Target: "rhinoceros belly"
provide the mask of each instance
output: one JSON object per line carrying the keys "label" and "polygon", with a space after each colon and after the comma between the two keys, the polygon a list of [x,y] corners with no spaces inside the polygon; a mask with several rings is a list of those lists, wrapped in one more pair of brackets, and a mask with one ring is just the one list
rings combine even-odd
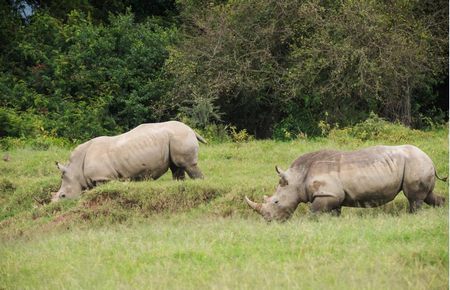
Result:
{"label": "rhinoceros belly", "polygon": [[345,194],[343,205],[357,207],[373,207],[381,205],[393,200],[401,189],[403,175],[404,161],[400,158],[392,158],[392,156],[383,156],[376,159],[364,159],[342,164],[340,170],[340,178]]}

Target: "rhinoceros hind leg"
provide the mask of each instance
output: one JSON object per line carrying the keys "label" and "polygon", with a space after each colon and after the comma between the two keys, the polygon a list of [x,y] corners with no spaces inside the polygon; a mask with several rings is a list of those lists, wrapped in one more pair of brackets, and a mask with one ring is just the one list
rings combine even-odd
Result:
{"label": "rhinoceros hind leg", "polygon": [[184,180],[185,178],[185,170],[181,167],[176,166],[175,164],[171,164],[170,167],[170,168],[172,172],[172,176],[173,180]]}
{"label": "rhinoceros hind leg", "polygon": [[185,169],[188,174],[190,178],[195,179],[199,178],[201,179],[203,178],[203,174],[202,173],[198,167],[196,163],[195,165],[192,165],[185,168],[187,169]]}

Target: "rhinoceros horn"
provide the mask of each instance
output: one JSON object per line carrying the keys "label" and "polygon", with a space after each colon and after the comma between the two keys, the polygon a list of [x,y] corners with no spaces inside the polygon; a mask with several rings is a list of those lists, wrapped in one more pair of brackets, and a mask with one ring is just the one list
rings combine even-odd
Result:
{"label": "rhinoceros horn", "polygon": [[246,195],[245,198],[245,199],[248,205],[253,209],[259,213],[262,214],[262,205],[254,202],[250,200]]}

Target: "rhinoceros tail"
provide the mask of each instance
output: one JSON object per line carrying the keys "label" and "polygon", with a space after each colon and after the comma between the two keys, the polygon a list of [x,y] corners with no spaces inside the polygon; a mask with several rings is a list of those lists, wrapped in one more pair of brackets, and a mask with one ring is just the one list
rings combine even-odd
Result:
{"label": "rhinoceros tail", "polygon": [[446,177],[442,177],[438,176],[437,172],[436,171],[435,169],[435,174],[436,178],[442,181],[446,182],[448,180],[448,176]]}
{"label": "rhinoceros tail", "polygon": [[201,142],[202,143],[207,144],[207,141],[201,136],[197,133],[195,131],[195,133],[197,140]]}

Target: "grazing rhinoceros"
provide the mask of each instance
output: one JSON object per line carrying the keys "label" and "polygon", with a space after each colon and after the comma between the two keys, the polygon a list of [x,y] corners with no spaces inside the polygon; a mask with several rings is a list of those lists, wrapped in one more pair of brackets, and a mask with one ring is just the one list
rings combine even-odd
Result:
{"label": "grazing rhinoceros", "polygon": [[64,198],[74,198],[79,196],[84,189],[92,188],[98,183],[116,179],[129,178],[136,179],[149,178],[156,179],[163,175],[170,167],[174,179],[184,179],[186,171],[191,178],[202,178],[203,176],[197,165],[199,145],[197,141],[207,143],[204,139],[185,124],[175,121],[161,123],[143,124],[123,134],[115,136],[104,136],[95,138],[80,145],[72,152],[68,165],[64,166],[57,162],[57,166],[62,174],[62,181],[61,188],[53,195],[52,202]]}
{"label": "grazing rhinoceros", "polygon": [[442,206],[445,201],[444,197],[438,196],[433,193],[435,182],[435,175],[438,179],[445,180],[437,176],[435,168],[430,158],[422,151],[416,147],[409,145],[401,146],[376,146],[352,152],[324,150],[305,154],[293,162],[289,169],[284,172],[276,167],[280,180],[275,194],[270,197],[264,196],[264,204],[256,203],[245,197],[249,206],[259,213],[269,222],[273,219],[281,221],[288,220],[300,202],[311,203],[311,212],[331,212],[339,215],[342,206],[359,207],[376,207],[393,200],[402,189],[409,202],[410,206],[410,212],[414,212],[424,202],[433,206]]}

